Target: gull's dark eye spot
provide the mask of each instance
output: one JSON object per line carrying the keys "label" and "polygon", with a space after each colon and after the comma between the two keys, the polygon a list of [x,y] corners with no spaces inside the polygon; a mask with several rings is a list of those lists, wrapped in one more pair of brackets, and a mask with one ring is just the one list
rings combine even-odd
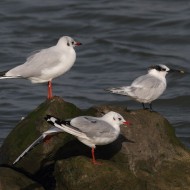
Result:
{"label": "gull's dark eye spot", "polygon": [[149,67],[149,69],[156,69],[157,71],[161,71],[163,69],[158,65],[153,66]]}
{"label": "gull's dark eye spot", "polygon": [[163,69],[159,66],[157,66],[155,68],[157,71],[161,71]]}
{"label": "gull's dark eye spot", "polygon": [[123,120],[120,118],[119,118],[118,117],[119,121]]}
{"label": "gull's dark eye spot", "polygon": [[72,44],[74,44],[74,41],[72,41]]}
{"label": "gull's dark eye spot", "polygon": [[114,120],[115,120],[114,116],[113,119]]}
{"label": "gull's dark eye spot", "polygon": [[68,44],[67,42],[67,46],[70,46],[69,42]]}
{"label": "gull's dark eye spot", "polygon": [[161,67],[160,65],[156,65],[156,66],[149,67],[152,69],[156,69],[158,71],[166,71],[166,68]]}

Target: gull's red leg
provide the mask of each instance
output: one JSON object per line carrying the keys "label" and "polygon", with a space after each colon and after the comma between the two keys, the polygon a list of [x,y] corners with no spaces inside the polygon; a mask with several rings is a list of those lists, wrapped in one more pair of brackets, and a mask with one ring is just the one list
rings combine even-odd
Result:
{"label": "gull's red leg", "polygon": [[48,81],[48,97],[46,98],[51,99],[52,99],[53,95],[52,94],[52,82],[50,81]]}
{"label": "gull's red leg", "polygon": [[97,165],[101,165],[101,163],[96,161],[94,153],[94,149],[93,147],[91,151],[92,155],[92,160],[93,164]]}
{"label": "gull's red leg", "polygon": [[54,135],[47,135],[43,140],[44,143],[48,143],[50,140]]}

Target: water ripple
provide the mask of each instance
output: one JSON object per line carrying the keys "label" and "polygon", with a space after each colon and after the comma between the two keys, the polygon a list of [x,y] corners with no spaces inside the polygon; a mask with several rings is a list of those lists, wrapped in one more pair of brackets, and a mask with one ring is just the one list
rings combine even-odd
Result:
{"label": "water ripple", "polygon": [[[20,0],[10,1],[2,0],[0,4],[0,16],[1,28],[0,33],[1,43],[0,56],[1,60],[0,67],[0,71],[7,70],[17,65],[25,62],[27,56],[36,50],[54,45],[59,37],[65,35],[69,35],[83,43],[83,46],[76,49],[77,53],[77,61],[73,68],[65,75],[54,80],[53,85],[54,94],[58,95],[82,108],[87,108],[94,105],[107,104],[127,105],[132,109],[136,109],[141,108],[139,104],[126,97],[115,96],[107,93],[103,89],[110,87],[128,85],[138,76],[146,73],[149,66],[156,64],[166,64],[170,67],[181,68],[187,73],[183,75],[167,75],[168,87],[164,94],[159,99],[154,102],[154,107],[170,121],[176,129],[176,133],[185,144],[190,147],[189,143],[190,119],[188,114],[190,111],[190,78],[189,76],[190,66],[189,62],[190,58],[190,22],[189,20],[190,2],[170,0],[166,1],[161,0],[157,2],[148,0],[142,1],[138,0],[132,1],[122,1],[105,0],[96,2],[81,0],[80,2],[76,0],[64,1],[59,0],[42,2],[37,0],[29,1]],[[13,80],[0,80],[1,90],[0,96],[1,102],[0,111],[1,117],[0,132],[0,144],[13,127],[17,124],[21,117],[25,116],[42,102],[46,99],[47,88],[46,84],[35,85],[25,80]]]}

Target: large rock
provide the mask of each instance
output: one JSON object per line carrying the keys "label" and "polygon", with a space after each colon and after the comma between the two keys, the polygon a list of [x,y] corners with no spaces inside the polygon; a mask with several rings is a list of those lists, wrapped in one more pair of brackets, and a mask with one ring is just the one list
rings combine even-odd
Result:
{"label": "large rock", "polygon": [[176,138],[174,130],[167,120],[162,116],[155,112],[150,112],[146,110],[128,111],[121,107],[109,106],[102,106],[91,108],[87,110],[81,110],[74,105],[64,101],[60,98],[56,97],[43,103],[16,126],[6,139],[0,150],[0,164],[11,165],[14,160],[36,139],[40,136],[42,132],[50,128],[50,125],[43,119],[46,114],[50,114],[62,119],[74,117],[80,115],[88,115],[99,116],[111,110],[118,112],[131,122],[131,125],[127,127],[121,127],[121,136],[114,142],[105,146],[98,146],[95,152],[96,158],[103,164],[100,166],[91,164],[91,155],[90,148],[82,144],[75,138],[68,134],[63,133],[53,136],[48,143],[42,143],[38,145],[33,149],[12,168],[14,168],[26,174],[30,175],[44,186],[47,190],[76,189],[117,189],[126,190],[131,189],[138,190],[149,189],[160,190],[170,189],[174,190],[183,189],[188,189],[190,185],[190,155],[189,151],[185,149],[178,139]]}
{"label": "large rock", "polygon": [[29,178],[23,174],[15,171],[10,168],[6,167],[0,167],[0,190],[19,190],[23,189],[28,190],[44,190],[44,189],[41,185],[34,181]]}
{"label": "large rock", "polygon": [[[0,153],[0,163],[7,164],[11,165],[16,158],[36,139],[45,131],[49,129],[50,125],[44,120],[45,114],[50,114],[60,118],[65,118],[74,117],[80,114],[80,110],[72,104],[65,102],[59,98],[55,98],[50,101],[48,100],[40,105],[39,107],[32,112],[23,120],[15,127],[5,140],[1,148]],[[27,171],[31,174],[33,174],[39,170],[41,166],[45,164],[48,159],[50,153],[55,154],[57,150],[61,145],[62,142],[63,144],[67,141],[71,139],[71,136],[66,135],[61,133],[61,136],[57,135],[54,139],[53,137],[51,143],[47,143],[41,144],[31,151],[30,155],[26,157],[17,164],[17,167],[22,168]],[[66,138],[62,138],[63,135]]]}
{"label": "large rock", "polygon": [[54,175],[56,179],[56,190],[61,190],[65,188],[69,190],[76,190],[80,189],[87,190],[91,190],[96,189],[101,190],[105,189],[112,190],[110,189],[117,190],[141,190],[146,187],[146,183],[144,180],[137,177],[129,170],[129,168],[124,165],[109,161],[106,160],[102,161],[102,165],[92,165],[88,158],[81,156],[78,156],[67,159],[61,160],[56,162]]}

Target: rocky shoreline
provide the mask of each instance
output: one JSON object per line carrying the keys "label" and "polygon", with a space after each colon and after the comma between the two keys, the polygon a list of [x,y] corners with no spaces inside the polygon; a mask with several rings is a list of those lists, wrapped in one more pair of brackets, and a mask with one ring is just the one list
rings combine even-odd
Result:
{"label": "rocky shoreline", "polygon": [[[0,189],[7,190],[13,189],[58,190],[69,189],[67,190],[93,189],[97,188],[98,190],[109,189],[132,190],[185,190],[190,188],[190,151],[186,149],[175,135],[175,131],[166,118],[156,112],[151,112],[147,110],[139,110],[131,111],[121,107],[106,105],[90,108],[87,110],[82,110],[58,97],[54,97],[52,100],[48,100],[40,105],[15,127],[5,140],[0,150]],[[38,145],[33,149],[22,159],[16,165],[12,165],[13,161],[36,139],[45,131],[51,127],[43,118],[47,113],[63,119],[75,117],[81,115],[101,116],[102,112],[105,113],[111,110],[120,113],[125,119],[130,121],[131,125],[127,127],[121,127],[121,134],[115,142],[105,146],[98,146],[96,150],[96,157],[103,165],[92,165],[90,148],[84,145],[70,135],[65,133],[61,133],[53,136],[47,143],[42,143]]]}

